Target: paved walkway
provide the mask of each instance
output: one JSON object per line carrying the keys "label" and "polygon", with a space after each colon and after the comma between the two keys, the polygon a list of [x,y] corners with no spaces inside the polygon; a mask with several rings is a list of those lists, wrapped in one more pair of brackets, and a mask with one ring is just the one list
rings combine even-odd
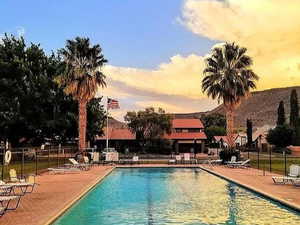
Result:
{"label": "paved walkway", "polygon": [[0,219],[0,225],[44,225],[51,218],[57,214],[87,189],[92,186],[111,171],[112,167],[106,166],[94,166],[91,170],[82,172],[75,174],[54,175],[46,174],[37,177],[36,180],[39,185],[35,189],[33,193],[25,195],[21,200],[20,205],[17,210],[8,212]]}

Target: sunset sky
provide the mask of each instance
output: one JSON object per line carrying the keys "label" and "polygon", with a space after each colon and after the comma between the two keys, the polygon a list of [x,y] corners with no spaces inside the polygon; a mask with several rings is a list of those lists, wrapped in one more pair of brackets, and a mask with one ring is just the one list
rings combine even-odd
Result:
{"label": "sunset sky", "polygon": [[108,65],[103,69],[107,77],[108,88],[99,91],[99,95],[107,95],[120,101],[121,109],[113,111],[112,115],[121,120],[127,110],[137,110],[149,106],[162,107],[168,112],[194,112],[210,110],[218,104],[207,98],[201,91],[201,84],[203,65],[203,59],[209,52],[212,46],[219,42],[233,41],[249,49],[248,54],[254,58],[254,70],[260,77],[258,84],[258,90],[279,87],[295,86],[300,84],[300,0],[294,0],[150,0],[72,0],[16,1],[2,0],[0,4],[1,14],[0,36],[6,32],[18,35],[24,35],[27,41],[38,43],[49,53],[63,47],[66,39],[70,39],[78,36],[88,36],[94,44],[98,43],[102,46],[104,54],[109,61]]}

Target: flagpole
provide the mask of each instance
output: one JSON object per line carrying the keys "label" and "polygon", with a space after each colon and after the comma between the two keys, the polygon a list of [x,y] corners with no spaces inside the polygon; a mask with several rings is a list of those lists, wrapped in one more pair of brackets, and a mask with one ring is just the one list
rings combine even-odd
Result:
{"label": "flagpole", "polygon": [[108,95],[107,97],[107,122],[106,126],[107,124],[106,129],[106,148],[108,148],[108,143],[109,145],[108,140],[108,134],[109,136],[108,132],[109,128],[108,130],[108,120],[109,122],[108,117],[108,109],[109,111],[108,106]]}

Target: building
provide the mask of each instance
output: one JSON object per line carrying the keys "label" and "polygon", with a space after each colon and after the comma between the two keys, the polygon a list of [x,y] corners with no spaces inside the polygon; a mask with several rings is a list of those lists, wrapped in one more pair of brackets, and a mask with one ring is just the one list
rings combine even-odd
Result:
{"label": "building", "polygon": [[[234,142],[236,147],[243,146],[247,144],[247,135],[243,133],[239,133],[234,135]],[[226,149],[229,145],[228,137],[226,136],[214,136],[212,140],[213,143],[218,143],[220,147],[225,147]]]}
{"label": "building", "polygon": [[[126,127],[118,128],[112,127],[108,129],[108,133],[109,147],[114,147],[116,150],[124,152],[126,148],[133,148],[137,147],[136,139],[136,135],[133,133]],[[105,135],[96,137],[96,144],[99,149],[104,149],[106,146],[107,135],[107,131],[106,127],[103,128],[104,134]]]}
{"label": "building", "polygon": [[163,137],[170,140],[173,146],[173,150],[176,152],[190,152],[192,151],[196,153],[203,152],[205,147],[205,142],[207,138],[205,133],[204,132],[204,127],[202,123],[199,119],[176,119],[172,120],[172,130],[171,134],[167,134]]}
{"label": "building", "polygon": [[[207,138],[204,132],[204,127],[202,123],[199,119],[173,119],[172,122],[172,128],[170,134],[165,134],[162,138],[169,140],[172,145],[173,152],[194,152],[196,153],[203,152],[205,145],[204,145]],[[127,127],[117,128],[112,127],[108,129],[109,147],[113,147],[120,151],[124,151],[127,147],[131,151],[135,151],[138,146],[136,139],[136,135],[130,131]],[[96,138],[96,143],[99,148],[102,149],[106,147],[106,140],[107,136],[106,132],[106,128],[104,128],[104,135]]]}

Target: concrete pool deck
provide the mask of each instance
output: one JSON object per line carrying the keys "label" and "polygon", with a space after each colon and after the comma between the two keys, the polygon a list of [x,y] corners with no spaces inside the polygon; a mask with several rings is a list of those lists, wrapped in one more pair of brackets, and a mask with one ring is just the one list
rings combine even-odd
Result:
{"label": "concrete pool deck", "polygon": [[[7,212],[0,220],[0,225],[42,225],[49,224],[57,216],[69,207],[96,184],[113,170],[114,166],[95,166],[89,171],[85,171],[75,174],[56,175],[44,174],[37,177],[37,181],[40,185],[36,187],[35,191],[31,194],[28,194],[22,198],[19,208],[15,211]],[[212,167],[205,165],[178,165],[156,164],[139,164],[135,165],[117,166],[122,168],[125,167],[129,168],[142,167],[180,167],[184,168],[188,167],[205,169],[209,172],[242,185],[290,206],[300,210],[300,188],[293,187],[292,185],[274,185],[272,181],[271,176],[276,174],[268,173],[263,174],[262,170],[252,169],[233,169],[222,166],[216,166]]]}
{"label": "concrete pool deck", "polygon": [[36,182],[40,185],[36,185],[34,192],[26,195],[22,197],[19,207],[14,211],[10,211],[0,218],[0,225],[42,225],[49,224],[53,218],[57,216],[71,205],[108,174],[112,171],[113,167],[111,166],[94,166],[91,170],[73,174],[52,175],[47,173],[42,174],[36,178]]}

